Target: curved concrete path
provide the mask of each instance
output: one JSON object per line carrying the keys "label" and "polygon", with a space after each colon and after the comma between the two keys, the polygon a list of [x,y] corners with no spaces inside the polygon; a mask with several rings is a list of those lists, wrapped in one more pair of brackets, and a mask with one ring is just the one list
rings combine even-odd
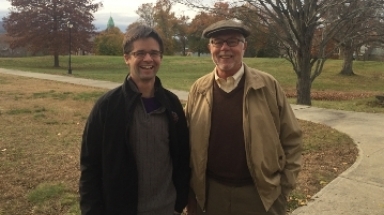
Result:
{"label": "curved concrete path", "polygon": [[359,156],[355,164],[326,186],[312,198],[315,200],[311,202],[306,206],[299,208],[292,213],[294,215],[384,215],[384,114],[373,114],[357,112],[341,111],[302,106],[292,105],[297,118],[327,125],[347,134],[355,141],[360,151]]}
{"label": "curved concrete path", "polygon": [[[294,211],[291,215],[384,215],[384,114],[375,114],[333,110],[320,108],[296,105],[292,105],[297,118],[327,125],[347,134],[354,139],[360,150],[359,156],[355,164],[326,186],[318,193],[314,196],[312,201],[306,206],[301,207]],[[119,83],[78,78],[67,76],[50,75],[46,74],[26,72],[4,69],[0,69],[0,73],[27,77],[44,79],[109,89],[115,88]],[[182,100],[187,100],[188,92],[173,90]]]}

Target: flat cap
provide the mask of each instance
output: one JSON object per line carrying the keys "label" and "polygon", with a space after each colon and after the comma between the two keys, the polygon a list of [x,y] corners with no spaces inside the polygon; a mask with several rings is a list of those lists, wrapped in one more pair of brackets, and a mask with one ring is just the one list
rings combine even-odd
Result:
{"label": "flat cap", "polygon": [[221,31],[232,30],[237,31],[243,35],[244,37],[248,37],[250,35],[250,31],[249,28],[244,25],[240,22],[238,22],[231,20],[222,20],[212,24],[205,29],[204,30],[202,34],[202,36],[206,38],[210,38],[212,35],[213,34]]}

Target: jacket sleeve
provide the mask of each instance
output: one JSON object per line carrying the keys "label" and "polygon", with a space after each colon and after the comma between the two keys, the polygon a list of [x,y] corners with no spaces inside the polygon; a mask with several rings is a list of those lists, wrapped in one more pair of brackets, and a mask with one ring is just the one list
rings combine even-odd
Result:
{"label": "jacket sleeve", "polygon": [[177,98],[176,105],[176,111],[178,116],[178,120],[176,124],[177,135],[178,143],[178,167],[176,172],[175,170],[175,185],[177,188],[177,197],[175,205],[175,211],[180,212],[186,207],[188,199],[190,176],[191,173],[189,163],[190,156],[189,139],[189,131],[187,125],[186,119],[184,113],[183,108],[179,100]]}
{"label": "jacket sleeve", "polygon": [[279,104],[280,124],[280,140],[285,154],[286,160],[284,168],[281,175],[281,179],[280,183],[282,188],[282,193],[286,196],[290,195],[289,194],[295,187],[298,174],[301,169],[302,161],[302,131],[295,116],[291,107],[286,98],[285,94],[282,89],[278,85],[277,94],[277,99]]}
{"label": "jacket sleeve", "polygon": [[96,104],[90,114],[88,119],[83,133],[80,156],[80,170],[81,170],[79,183],[80,203],[81,215],[95,215],[102,214],[104,210],[103,202],[102,197],[102,183],[101,146],[103,130],[102,121],[102,112],[99,107],[100,105]]}
{"label": "jacket sleeve", "polygon": [[195,104],[194,100],[195,96],[194,95],[196,88],[196,84],[193,84],[190,89],[188,96],[187,101],[184,107],[184,112],[186,117],[188,128],[189,126],[191,111],[193,108],[193,104]]}

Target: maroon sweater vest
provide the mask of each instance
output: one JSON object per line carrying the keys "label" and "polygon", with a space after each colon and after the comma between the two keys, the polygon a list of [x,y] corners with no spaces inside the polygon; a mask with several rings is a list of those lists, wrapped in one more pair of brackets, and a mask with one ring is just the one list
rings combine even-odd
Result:
{"label": "maroon sweater vest", "polygon": [[245,149],[245,145],[243,127],[243,98],[244,90],[245,76],[244,74],[238,86],[232,91],[228,93],[219,88],[215,80],[214,82],[213,91],[213,101],[210,136],[208,154],[207,175],[218,182],[232,186],[240,186],[252,184],[252,179],[247,166]]}

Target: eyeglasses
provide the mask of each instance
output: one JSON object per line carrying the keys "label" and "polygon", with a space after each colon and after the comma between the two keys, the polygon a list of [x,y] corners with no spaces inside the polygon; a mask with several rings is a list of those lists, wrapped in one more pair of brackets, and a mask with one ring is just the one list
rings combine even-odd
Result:
{"label": "eyeglasses", "polygon": [[154,50],[150,51],[146,52],[148,51],[139,50],[139,51],[129,53],[131,54],[136,58],[141,59],[145,58],[146,55],[149,54],[151,58],[157,58],[161,57],[162,53],[161,51]]}
{"label": "eyeglasses", "polygon": [[212,39],[210,43],[215,47],[217,48],[221,48],[224,44],[225,43],[230,47],[234,47],[238,45],[241,41],[242,43],[246,42],[242,40],[237,38],[230,38],[226,40],[218,39]]}

